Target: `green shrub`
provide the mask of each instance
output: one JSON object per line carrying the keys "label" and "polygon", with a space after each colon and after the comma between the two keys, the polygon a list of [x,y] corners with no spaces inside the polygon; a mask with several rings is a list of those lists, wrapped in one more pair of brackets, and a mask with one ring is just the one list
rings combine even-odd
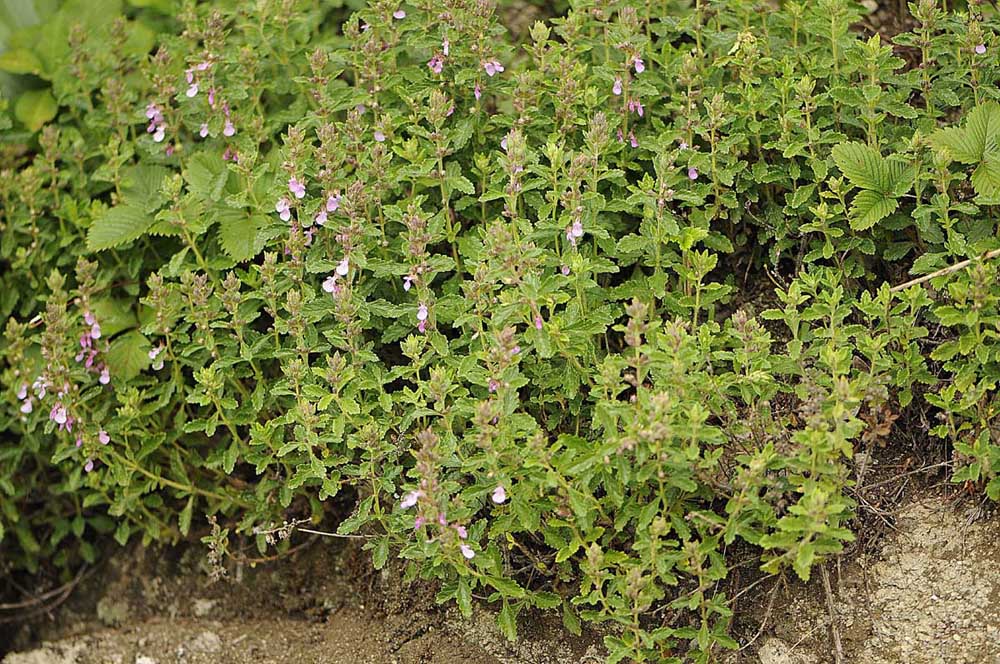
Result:
{"label": "green shrub", "polygon": [[[45,561],[65,569],[96,556],[95,539],[170,541],[204,532],[218,555],[236,534],[285,549],[287,530],[349,505],[338,533],[363,536],[378,569],[394,554],[408,561],[407,575],[440,581],[440,597],[471,613],[473,593],[488,596],[510,638],[524,608],[559,609],[570,631],[586,620],[618,624],[606,640],[612,661],[708,661],[736,643],[727,635],[731,614],[720,588],[737,542],[754,548],[768,573],[791,567],[800,577],[851,539],[853,454],[888,438],[897,418],[925,412],[954,450],[956,478],[1000,495],[996,386],[1000,361],[997,267],[981,256],[996,249],[1000,174],[996,17],[981,6],[947,14],[931,0],[910,3],[916,27],[887,41],[855,29],[861,7],[846,0],[772,5],[766,2],[571,2],[517,40],[487,1],[330,3],[314,0],[196,3],[78,0],[12,41],[0,67],[26,78],[5,114],[0,227],[0,312],[3,316],[0,476],[0,553],[9,566],[34,570]],[[971,265],[904,288],[889,287],[966,259]]]}

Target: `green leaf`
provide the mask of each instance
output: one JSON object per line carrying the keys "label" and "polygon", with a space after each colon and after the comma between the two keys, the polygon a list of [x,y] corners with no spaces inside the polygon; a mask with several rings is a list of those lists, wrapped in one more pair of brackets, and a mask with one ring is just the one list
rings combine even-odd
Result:
{"label": "green leaf", "polygon": [[179,516],[179,528],[181,535],[186,537],[189,532],[191,524],[194,500],[194,496],[190,496],[185,506]]}
{"label": "green leaf", "polygon": [[867,230],[897,209],[898,205],[897,200],[877,191],[863,190],[856,195],[852,204],[850,214],[850,224],[853,230]]}
{"label": "green leaf", "polygon": [[226,254],[235,261],[240,262],[250,259],[259,251],[257,247],[257,237],[260,226],[260,218],[256,216],[247,216],[243,211],[232,211],[236,214],[226,214],[220,215],[219,236],[219,242]]}
{"label": "green leaf", "polygon": [[973,172],[971,178],[972,185],[978,195],[982,196],[989,199],[996,199],[1000,194],[1000,155],[995,156],[987,156]]}
{"label": "green leaf", "polygon": [[389,552],[389,540],[387,536],[380,538],[377,540],[373,549],[373,565],[376,570],[381,570],[385,565],[387,561]]}
{"label": "green leaf", "polygon": [[23,92],[16,102],[14,112],[17,119],[33,132],[38,130],[46,123],[54,118],[58,109],[56,101],[48,88],[41,90],[31,90]]}
{"label": "green leaf", "polygon": [[229,172],[224,161],[218,155],[202,152],[191,157],[184,172],[184,179],[188,182],[191,192],[201,199],[208,201],[218,201],[221,197],[228,178]]}
{"label": "green leaf", "polygon": [[870,147],[857,142],[841,143],[833,148],[832,155],[836,164],[840,170],[851,182],[854,186],[864,189],[882,191],[882,175],[884,158],[877,151]]}
{"label": "green leaf", "polygon": [[138,375],[149,363],[148,353],[151,347],[147,338],[135,330],[124,334],[113,341],[107,355],[107,362],[109,370],[112,376],[124,380],[130,380]]}
{"label": "green leaf", "polygon": [[517,638],[517,631],[516,612],[513,610],[508,602],[504,599],[502,608],[498,616],[497,622],[500,629],[503,634],[509,641],[514,642]]}
{"label": "green leaf", "polygon": [[14,74],[29,74],[40,75],[43,69],[43,65],[40,59],[32,52],[25,48],[14,48],[0,55],[0,71],[5,71]]}
{"label": "green leaf", "polygon": [[142,236],[150,227],[153,223],[153,218],[140,208],[128,205],[122,205],[108,210],[92,224],[89,230],[87,241],[89,251],[99,251],[111,248],[136,239]]}
{"label": "green leaf", "polygon": [[1000,105],[991,101],[977,107],[969,113],[964,128],[948,128],[937,131],[930,138],[931,145],[945,152],[955,160],[968,165],[981,161],[987,152],[992,152],[997,149],[996,140],[997,133],[1000,132]]}

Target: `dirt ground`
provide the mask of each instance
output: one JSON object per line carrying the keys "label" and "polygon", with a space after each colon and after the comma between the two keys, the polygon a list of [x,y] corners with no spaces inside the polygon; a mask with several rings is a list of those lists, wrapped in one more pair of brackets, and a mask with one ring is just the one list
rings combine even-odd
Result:
{"label": "dirt ground", "polygon": [[[17,653],[7,655],[2,664],[195,664],[250,662],[350,663],[581,664],[604,661],[599,634],[590,631],[577,638],[565,633],[557,616],[533,614],[519,620],[523,639],[511,645],[499,634],[488,606],[478,606],[471,622],[463,620],[453,609],[436,607],[431,585],[401,586],[398,568],[357,580],[358,554],[321,540],[280,562],[242,571],[242,578],[210,584],[197,550],[156,552],[139,548],[116,556],[80,585],[72,598],[45,620],[20,627],[12,641]],[[841,662],[872,664],[1000,664],[1000,553],[997,517],[941,494],[923,495],[896,510],[889,533],[875,550],[828,565],[831,594],[827,595],[819,573],[807,585],[788,578],[762,584],[739,622],[744,626],[743,649],[719,660],[736,664],[821,664],[837,662],[833,625],[840,640]]]}

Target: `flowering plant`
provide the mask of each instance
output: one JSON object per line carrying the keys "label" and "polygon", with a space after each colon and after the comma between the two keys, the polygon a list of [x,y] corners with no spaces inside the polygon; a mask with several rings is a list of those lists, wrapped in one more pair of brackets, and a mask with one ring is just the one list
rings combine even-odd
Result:
{"label": "flowering plant", "polygon": [[[801,576],[852,539],[854,451],[883,443],[898,418],[940,417],[932,432],[954,443],[958,479],[1000,493],[1000,445],[995,441],[998,301],[992,209],[1000,198],[992,136],[999,122],[992,15],[944,12],[931,0],[910,3],[916,27],[888,42],[849,30],[860,16],[854,2],[786,3],[779,12],[756,0],[709,3],[574,2],[519,33],[503,24],[503,8],[482,0],[347,3],[355,13],[306,0],[261,0],[256,3],[143,2],[137,13],[105,0],[100,11],[79,13],[82,2],[68,2],[45,29],[66,32],[68,47],[34,54],[58,112],[38,124],[8,115],[0,193],[0,311],[6,319],[0,427],[9,443],[0,453],[0,540],[5,560],[26,568],[94,559],[96,535],[151,541],[205,534],[216,548],[239,536],[266,550],[274,522],[333,519],[340,534],[362,536],[377,568],[395,554],[408,561],[407,576],[437,579],[440,599],[471,613],[475,591],[497,606],[499,626],[513,639],[520,611],[557,608],[573,632],[585,621],[609,622],[608,661],[708,661],[737,644],[728,633],[733,607],[721,589],[740,541],[769,573],[790,567]],[[894,290],[908,272],[939,276]],[[974,267],[939,271],[962,259]]]}

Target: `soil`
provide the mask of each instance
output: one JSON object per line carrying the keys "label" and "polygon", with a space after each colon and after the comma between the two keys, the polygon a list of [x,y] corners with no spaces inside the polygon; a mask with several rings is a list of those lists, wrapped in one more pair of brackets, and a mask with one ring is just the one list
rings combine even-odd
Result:
{"label": "soil", "polygon": [[[564,632],[558,616],[539,613],[520,616],[521,639],[512,645],[499,634],[491,608],[480,602],[471,621],[435,604],[432,584],[403,585],[400,568],[388,568],[380,574],[361,574],[366,555],[320,539],[285,559],[232,573],[228,580],[210,583],[202,551],[196,548],[155,550],[134,548],[118,554],[81,583],[69,600],[44,620],[22,625],[13,637],[14,652],[2,664],[200,664],[238,662],[354,664],[448,664],[586,664],[605,660],[599,633],[590,631],[577,638]],[[827,595],[819,569],[808,584],[786,576],[763,584],[741,608],[735,631],[743,648],[719,659],[728,664],[820,664],[840,662],[874,664],[1000,664],[1000,552],[995,545],[998,517],[940,492],[921,491],[888,517],[888,534],[878,544],[827,565],[832,592]],[[840,641],[841,659],[837,660],[833,624]]]}
{"label": "soil", "polygon": [[319,540],[291,556],[272,563],[234,571],[229,579],[212,583],[199,548],[153,550],[136,547],[116,555],[79,585],[70,600],[52,613],[50,619],[23,624],[13,638],[13,647],[23,652],[8,654],[2,664],[204,664],[248,662],[350,664],[420,664],[522,662],[536,664],[602,661],[599,636],[589,632],[578,638],[565,633],[557,616],[526,615],[521,621],[522,637],[516,645],[507,642],[496,627],[495,616],[486,605],[478,606],[471,620],[464,620],[454,609],[436,606],[433,586],[423,583],[402,585],[402,569],[389,567],[380,576],[358,571],[369,562],[365,553]]}

